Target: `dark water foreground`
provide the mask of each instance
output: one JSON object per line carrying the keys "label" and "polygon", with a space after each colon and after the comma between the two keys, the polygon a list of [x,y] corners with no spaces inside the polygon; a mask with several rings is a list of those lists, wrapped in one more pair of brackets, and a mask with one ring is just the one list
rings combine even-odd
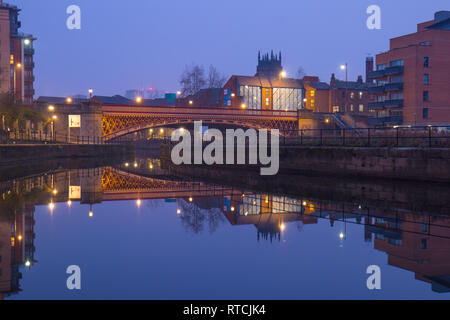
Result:
{"label": "dark water foreground", "polygon": [[[183,175],[161,169],[159,159],[140,158],[134,161],[103,165],[52,169],[23,178],[5,179],[0,184],[0,293],[6,299],[450,299],[450,219],[448,201],[448,186],[440,184],[420,184],[334,179],[325,177],[281,175],[276,179],[263,180],[251,174],[216,172],[214,178],[198,171]],[[66,268],[75,264],[81,268],[81,290],[68,290]],[[381,273],[381,290],[367,289],[367,268],[373,265],[379,266]]]}

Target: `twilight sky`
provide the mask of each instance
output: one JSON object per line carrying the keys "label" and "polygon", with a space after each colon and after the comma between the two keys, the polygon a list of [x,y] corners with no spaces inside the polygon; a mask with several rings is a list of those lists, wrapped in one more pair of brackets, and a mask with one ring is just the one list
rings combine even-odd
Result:
{"label": "twilight sky", "polygon": [[[364,61],[368,54],[374,55],[388,49],[389,38],[415,32],[417,23],[432,20],[435,11],[450,10],[449,0],[420,1],[416,0],[348,0],[344,1],[326,0],[309,1],[299,0],[231,0],[225,1],[203,0],[132,0],[128,1],[106,0],[5,0],[21,8],[22,32],[31,33],[39,40],[35,42],[36,84],[36,97],[43,95],[67,96],[77,94],[86,94],[91,86],[95,94],[104,95],[123,94],[128,89],[152,87],[164,91],[176,91],[179,87],[178,79],[186,64],[196,63],[208,66],[212,64],[225,74],[253,75],[256,71],[257,50],[282,52],[285,70],[294,77],[299,65],[303,67],[308,75],[318,75],[323,81],[328,81],[332,72],[342,79],[346,76],[338,69],[341,63],[349,62],[349,77],[355,80],[358,74],[364,74]],[[80,5],[82,13],[82,30],[67,30],[66,25],[66,8],[73,4]],[[368,30],[366,26],[366,8],[373,4],[380,5],[382,12],[382,30]]]}

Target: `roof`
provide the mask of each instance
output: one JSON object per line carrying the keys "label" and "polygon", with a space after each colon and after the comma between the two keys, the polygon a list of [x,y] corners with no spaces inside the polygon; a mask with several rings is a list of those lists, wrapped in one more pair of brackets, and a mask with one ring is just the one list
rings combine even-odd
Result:
{"label": "roof", "polygon": [[[60,97],[46,96],[42,96],[35,100],[39,103],[59,104],[67,104],[67,97]],[[84,102],[88,102],[89,100],[90,99],[86,99],[72,98],[72,104],[78,104]]]}
{"label": "roof", "polygon": [[289,88],[303,88],[303,83],[301,79],[285,78],[271,77],[260,75],[256,76],[233,76],[236,80],[239,85],[244,86],[248,85],[249,86],[254,86],[270,88],[272,87]]}
{"label": "roof", "polygon": [[93,98],[94,100],[103,104],[112,104],[129,105],[134,104],[133,101],[130,100],[122,96],[119,95],[115,95],[110,97],[108,96],[94,96]]}
{"label": "roof", "polygon": [[368,90],[369,87],[375,86],[374,84],[361,82],[348,81],[348,82],[335,79],[335,87],[339,89],[358,90]]}
{"label": "roof", "polygon": [[330,85],[328,83],[322,82],[304,82],[308,85],[315,89],[320,90],[328,90],[330,89]]}

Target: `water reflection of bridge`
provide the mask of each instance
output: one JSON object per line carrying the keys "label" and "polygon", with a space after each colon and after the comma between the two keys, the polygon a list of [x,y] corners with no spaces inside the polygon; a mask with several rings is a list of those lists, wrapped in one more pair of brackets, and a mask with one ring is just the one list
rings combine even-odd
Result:
{"label": "water reflection of bridge", "polygon": [[83,204],[94,204],[104,201],[156,199],[178,199],[178,204],[180,219],[184,219],[190,214],[195,214],[200,207],[205,213],[220,212],[232,226],[254,226],[258,240],[279,240],[285,232],[301,231],[304,226],[317,224],[321,220],[329,221],[330,227],[337,226],[336,239],[344,245],[347,240],[346,225],[357,224],[364,228],[364,238],[360,240],[373,244],[374,249],[384,251],[387,255],[389,264],[413,272],[416,279],[430,283],[433,291],[440,292],[450,292],[450,217],[441,215],[431,216],[418,213],[375,208],[352,203],[344,203],[333,200],[327,201],[301,197],[254,193],[247,190],[241,190],[193,181],[172,180],[160,173],[153,175],[145,176],[124,168],[104,168],[66,171],[0,184],[0,253],[1,257],[0,292],[7,294],[19,291],[20,267],[34,264],[34,206],[79,201]]}

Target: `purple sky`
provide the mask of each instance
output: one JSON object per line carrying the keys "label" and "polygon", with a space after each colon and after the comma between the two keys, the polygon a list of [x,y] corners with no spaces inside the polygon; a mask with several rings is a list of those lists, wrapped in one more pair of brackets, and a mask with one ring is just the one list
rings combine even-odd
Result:
{"label": "purple sky", "polygon": [[[326,0],[312,1],[290,0],[234,0],[222,1],[200,0],[166,0],[162,1],[146,0],[119,1],[115,0],[10,0],[5,2],[21,7],[22,31],[36,36],[39,40],[35,43],[36,83],[36,96],[86,94],[91,86],[98,95],[124,94],[127,89],[152,87],[159,90],[175,92],[179,87],[179,76],[186,64],[197,63],[207,66],[212,64],[225,74],[251,75],[255,73],[258,49],[282,51],[284,61],[283,65],[290,75],[294,76],[299,66],[303,67],[308,75],[318,75],[323,81],[328,81],[332,72],[341,78],[346,77],[339,69],[340,63],[349,62],[349,77],[355,80],[358,74],[364,74],[364,62],[367,54],[375,54],[387,50],[390,38],[414,32],[417,23],[433,19],[435,11],[450,10],[449,0],[420,1],[416,0],[348,0],[344,1]],[[366,26],[366,8],[374,3],[382,8],[382,30],[368,30]],[[82,12],[82,30],[68,30],[66,26],[66,8],[72,4],[80,5]]]}

